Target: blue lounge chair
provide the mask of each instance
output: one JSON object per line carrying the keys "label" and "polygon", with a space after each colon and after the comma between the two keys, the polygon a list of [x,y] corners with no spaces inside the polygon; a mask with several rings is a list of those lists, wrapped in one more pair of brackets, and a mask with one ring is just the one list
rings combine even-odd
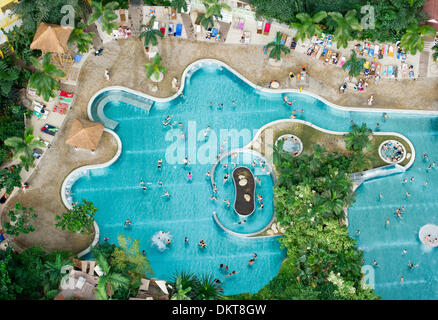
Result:
{"label": "blue lounge chair", "polygon": [[218,29],[214,28],[213,27],[211,35],[212,37],[216,37],[218,33]]}
{"label": "blue lounge chair", "polygon": [[182,24],[177,24],[176,29],[175,36],[177,37],[181,37],[182,31]]}
{"label": "blue lounge chair", "polygon": [[168,27],[168,35],[170,36],[174,34],[174,26],[171,22]]}
{"label": "blue lounge chair", "polygon": [[368,52],[368,56],[371,57],[375,56],[374,55],[374,49],[372,48],[370,48]]}

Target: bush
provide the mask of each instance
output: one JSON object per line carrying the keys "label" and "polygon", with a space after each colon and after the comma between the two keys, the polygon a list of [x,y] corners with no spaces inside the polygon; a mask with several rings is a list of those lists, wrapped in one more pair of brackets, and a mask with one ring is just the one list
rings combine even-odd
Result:
{"label": "bush", "polygon": [[73,206],[68,212],[62,214],[62,216],[56,215],[55,220],[60,221],[54,225],[59,226],[62,230],[66,229],[73,232],[84,233],[90,234],[93,230],[94,221],[93,217],[98,209],[94,207],[93,203],[83,199],[83,204],[79,205],[74,203]]}

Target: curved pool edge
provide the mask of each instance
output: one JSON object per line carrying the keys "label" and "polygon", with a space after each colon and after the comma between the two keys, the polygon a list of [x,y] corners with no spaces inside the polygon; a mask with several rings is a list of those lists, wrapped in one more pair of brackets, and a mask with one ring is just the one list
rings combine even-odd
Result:
{"label": "curved pool edge", "polygon": [[[244,148],[234,149],[224,152],[217,158],[210,171],[210,180],[212,188],[215,183],[215,170],[220,161],[234,153],[243,153],[255,155],[261,158],[265,162],[269,169],[271,179],[274,186],[276,182],[276,177],[272,165],[268,159],[264,155],[257,151],[248,148],[252,142],[243,147]],[[213,212],[213,216],[216,223],[221,228],[226,232],[233,235],[241,237],[254,237],[261,233],[265,231],[271,226],[275,219],[275,212],[273,207],[272,215],[268,223],[263,227],[257,231],[250,233],[239,233],[231,230],[225,227],[220,221],[215,212]],[[267,237],[265,236],[257,236],[260,237]],[[281,236],[280,234],[275,236]]]}
{"label": "curved pool edge", "polygon": [[[108,167],[114,163],[120,156],[122,151],[122,143],[120,137],[113,131],[104,127],[104,131],[112,135],[115,139],[117,143],[117,149],[116,153],[113,158],[106,162],[100,164],[88,165],[82,166],[77,168],[70,172],[64,180],[61,187],[61,198],[63,203],[68,209],[72,209],[72,202],[67,198],[66,191],[70,190],[67,186],[71,181],[70,188],[75,183],[77,179],[90,171],[90,170]],[[92,242],[88,247],[77,254],[78,258],[83,256],[90,252],[91,248],[95,246],[99,240],[100,234],[100,230],[98,225],[96,221],[94,220],[93,224],[95,232],[95,236]]]}
{"label": "curved pool edge", "polygon": [[[300,123],[325,133],[335,135],[343,135],[348,134],[348,132],[334,131],[322,128],[310,122],[304,120],[296,119],[280,119],[268,123],[262,126],[256,133],[254,137],[247,145],[242,148],[250,149],[253,144],[260,136],[265,129],[269,127],[277,124],[286,123]],[[405,166],[403,166],[406,170],[410,168],[415,160],[416,154],[415,149],[411,141],[405,136],[399,133],[395,132],[383,132],[380,131],[376,132],[372,132],[373,135],[384,136],[395,136],[401,139],[405,140],[411,149],[412,153],[410,160]]]}

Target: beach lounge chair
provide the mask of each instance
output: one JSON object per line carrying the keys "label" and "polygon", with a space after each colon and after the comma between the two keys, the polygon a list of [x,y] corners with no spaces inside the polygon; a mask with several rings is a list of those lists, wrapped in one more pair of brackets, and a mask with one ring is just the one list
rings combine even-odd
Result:
{"label": "beach lounge chair", "polygon": [[141,284],[139,288],[140,291],[146,291],[144,292],[148,291],[150,283],[150,280],[142,278],[141,280]]}
{"label": "beach lounge chair", "polygon": [[177,19],[177,11],[175,9],[171,8],[171,19],[173,20]]}
{"label": "beach lounge chair", "polygon": [[196,25],[195,28],[196,33],[201,33],[201,26],[200,25]]}
{"label": "beach lounge chair", "polygon": [[263,33],[264,35],[268,35],[270,31],[271,24],[269,23],[265,23],[264,31]]}
{"label": "beach lounge chair", "polygon": [[76,285],[75,283],[75,288],[82,289],[82,288],[84,285],[86,281],[87,280],[83,277],[79,277],[77,280]]}
{"label": "beach lounge chair", "polygon": [[337,52],[333,52],[330,59],[330,64],[332,64],[337,65],[337,64],[339,60],[340,54]]}
{"label": "beach lounge chair", "polygon": [[292,38],[291,44],[290,48],[293,50],[295,50],[297,45],[297,43],[296,38]]}
{"label": "beach lounge chair", "polygon": [[373,57],[374,55],[374,47],[372,46],[370,46],[368,50],[368,55],[369,57]]}
{"label": "beach lounge chair", "polygon": [[59,96],[58,99],[59,101],[64,103],[69,104],[72,102],[72,98],[70,98]]}
{"label": "beach lounge chair", "polygon": [[380,51],[380,47],[379,45],[375,45],[374,48],[374,58],[377,58],[379,55]]}
{"label": "beach lounge chair", "polygon": [[88,261],[81,261],[81,270],[83,273],[87,273],[88,263]]}
{"label": "beach lounge chair", "polygon": [[280,44],[284,45],[287,41],[287,37],[288,38],[286,34],[282,34],[282,38],[281,39]]}
{"label": "beach lounge chair", "polygon": [[154,23],[152,29],[155,30],[159,30],[159,22],[158,21],[154,21]]}
{"label": "beach lounge chair", "polygon": [[212,38],[216,38],[216,37],[218,34],[218,29],[217,28],[213,28],[211,32],[211,36]]}
{"label": "beach lounge chair", "polygon": [[343,65],[344,65],[346,61],[346,57],[344,56],[342,56],[338,64],[339,67],[343,67]]}
{"label": "beach lounge chair", "polygon": [[359,43],[355,45],[355,49],[357,54],[359,55],[363,55],[364,50],[363,46]]}
{"label": "beach lounge chair", "polygon": [[332,51],[333,50],[329,49],[328,50],[323,60],[325,63],[329,63],[330,59],[331,59]]}
{"label": "beach lounge chair", "polygon": [[159,30],[160,30],[160,31],[163,35],[164,37],[166,29],[166,24],[164,23],[162,23]]}
{"label": "beach lounge chair", "polygon": [[263,31],[263,22],[261,21],[257,21],[257,34],[261,34],[263,33],[262,29]]}
{"label": "beach lounge chair", "polygon": [[328,48],[323,48],[323,50],[319,58],[320,60],[324,61],[326,56],[328,52]]}
{"label": "beach lounge chair", "polygon": [[182,33],[182,26],[183,28],[182,24],[177,24],[176,29],[175,36],[177,37],[181,37]]}
{"label": "beach lounge chair", "polygon": [[391,44],[388,49],[388,55],[389,57],[393,57],[394,55],[394,48]]}
{"label": "beach lounge chair", "polygon": [[238,29],[241,30],[243,30],[245,24],[245,20],[241,19],[240,20]]}
{"label": "beach lounge chair", "polygon": [[61,97],[72,98],[74,97],[74,94],[72,93],[70,93],[62,91],[61,90],[60,95]]}
{"label": "beach lounge chair", "polygon": [[315,43],[313,51],[311,55],[312,58],[316,58],[317,55],[320,49],[320,47],[317,43],[316,45]]}
{"label": "beach lounge chair", "polygon": [[50,135],[55,136],[56,132],[60,129],[54,126],[49,124],[45,124],[41,129],[41,131],[45,133]]}
{"label": "beach lounge chair", "polygon": [[168,26],[168,36],[170,36],[174,35],[174,24],[170,23]]}
{"label": "beach lounge chair", "polygon": [[120,17],[121,22],[126,22],[126,16],[125,11],[124,9],[120,9],[119,11]]}
{"label": "beach lounge chair", "polygon": [[244,31],[242,35],[241,42],[244,44],[249,44],[251,36],[251,33],[248,31]]}
{"label": "beach lounge chair", "polygon": [[96,263],[95,261],[89,261],[89,269],[88,274],[94,276],[94,270]]}

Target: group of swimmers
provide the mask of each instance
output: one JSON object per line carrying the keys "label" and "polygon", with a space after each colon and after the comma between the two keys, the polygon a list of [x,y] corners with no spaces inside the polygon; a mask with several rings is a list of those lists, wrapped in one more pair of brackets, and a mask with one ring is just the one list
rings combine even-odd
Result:
{"label": "group of swimmers", "polygon": [[399,142],[395,141],[385,143],[382,147],[382,156],[384,156],[387,161],[394,163],[399,162],[403,157],[405,152],[403,147]]}
{"label": "group of swimmers", "polygon": [[429,234],[425,236],[423,240],[423,243],[429,246],[434,245],[438,243],[438,237],[435,237],[432,241],[432,237],[431,234]]}

